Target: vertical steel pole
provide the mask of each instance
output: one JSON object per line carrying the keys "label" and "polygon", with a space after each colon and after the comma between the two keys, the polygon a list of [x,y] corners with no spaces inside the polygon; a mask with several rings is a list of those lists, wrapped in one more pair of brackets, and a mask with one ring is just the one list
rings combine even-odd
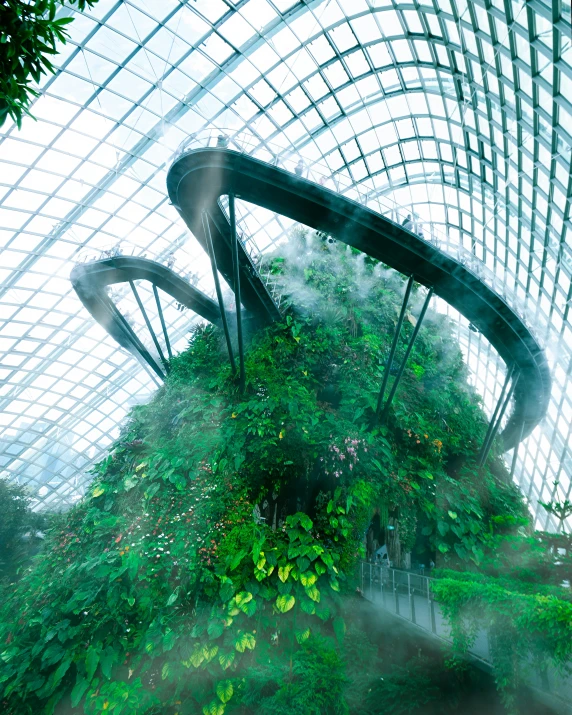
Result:
{"label": "vertical steel pole", "polygon": [[238,238],[236,228],[235,197],[233,193],[229,193],[228,197],[229,201],[229,212],[231,235],[231,247],[233,263],[233,277],[236,307],[237,334],[239,357],[239,369],[240,393],[244,392],[245,384],[244,350],[242,324],[241,305],[240,270],[238,252]]}
{"label": "vertical steel pole", "polygon": [[428,293],[419,316],[409,343],[402,363],[396,376],[388,398],[385,404],[381,418],[383,422],[386,418],[401,378],[406,366],[407,361],[414,345],[429,304],[431,298],[433,294],[433,287],[431,287]]}
{"label": "vertical steel pole", "polygon": [[376,417],[379,418],[388,381],[391,370],[396,349],[410,296],[413,285],[413,275],[411,275],[408,282],[405,293],[400,314],[398,320],[393,339],[388,359],[386,364],[382,383],[378,397],[376,412]]}
{"label": "vertical steel pole", "polygon": [[411,600],[411,587],[410,574],[408,571],[407,575],[407,579],[408,597],[409,602],[410,618],[412,621]]}
{"label": "vertical steel pole", "polygon": [[431,630],[433,634],[437,634],[436,619],[435,612],[434,601],[432,598],[429,602],[429,603]]}
{"label": "vertical steel pole", "polygon": [[203,209],[202,219],[209,256],[211,264],[217,297],[221,314],[221,318],[231,365],[232,372],[236,373],[236,364],[234,358],[230,336],[226,314],[220,284],[215,254],[210,229],[208,213]]}

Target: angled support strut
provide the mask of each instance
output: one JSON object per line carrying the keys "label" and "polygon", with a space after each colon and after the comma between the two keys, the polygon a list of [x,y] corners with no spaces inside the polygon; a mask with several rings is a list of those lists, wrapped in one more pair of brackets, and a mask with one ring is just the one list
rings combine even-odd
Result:
{"label": "angled support strut", "polygon": [[382,423],[386,420],[388,413],[407,363],[409,357],[414,345],[433,294],[433,287],[431,287],[426,297],[416,324],[407,347],[405,355],[396,376],[389,395],[382,412],[381,419]]}
{"label": "angled support strut", "polygon": [[[138,353],[144,361],[161,380],[165,380],[165,375],[155,360],[150,354],[136,335],[135,338]],[[122,324],[126,331],[131,331],[131,327],[126,319],[113,303],[112,306],[112,311],[118,322]],[[158,384],[152,375],[154,381],[158,386]]]}
{"label": "angled support strut", "polygon": [[512,481],[515,471],[518,455],[519,447],[523,437],[525,423],[523,419],[521,426],[519,435],[519,439],[514,448],[513,453],[510,472],[510,480]]}
{"label": "angled support strut", "polygon": [[225,336],[232,372],[236,373],[236,365],[234,357],[228,324],[220,283],[210,228],[208,211],[203,210],[202,215],[202,219],[209,256],[213,273],[213,277]]}
{"label": "angled support strut", "polygon": [[498,430],[511,398],[515,390],[519,380],[520,374],[516,374],[505,398],[504,394],[509,382],[515,371],[515,366],[513,365],[507,374],[504,385],[488,429],[481,451],[479,458],[479,466],[482,467],[485,463]]}
{"label": "angled support strut", "polygon": [[405,293],[400,314],[398,320],[388,359],[385,368],[382,383],[378,397],[376,412],[376,420],[380,415],[386,388],[391,370],[396,349],[407,307],[413,284],[413,275],[411,275],[408,282]]}
{"label": "angled support strut", "polygon": [[167,361],[164,356],[164,355],[148,317],[133,280],[129,280],[129,283],[139,308],[143,316],[145,323],[150,334],[160,359],[167,374],[169,371],[169,366]]}
{"label": "angled support strut", "polygon": [[166,346],[168,352],[169,360],[173,357],[170,343],[167,331],[163,313],[158,292],[156,285],[153,283],[152,287],[156,302],[158,313],[162,328]]}

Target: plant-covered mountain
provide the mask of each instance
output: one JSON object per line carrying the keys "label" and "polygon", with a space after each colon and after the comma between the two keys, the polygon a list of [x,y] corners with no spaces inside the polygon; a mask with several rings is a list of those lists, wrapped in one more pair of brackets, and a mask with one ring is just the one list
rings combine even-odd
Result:
{"label": "plant-covered mountain", "polygon": [[[496,525],[526,524],[526,507],[496,455],[479,471],[474,459],[487,425],[444,316],[428,313],[385,425],[375,422],[377,397],[404,290],[403,280],[377,263],[322,237],[297,231],[282,252],[265,259],[287,298],[286,318],[278,324],[251,332],[246,351],[246,389],[242,395],[230,370],[219,331],[209,326],[194,331],[187,351],[173,360],[168,380],[150,404],[136,408],[120,439],[97,469],[90,493],[48,537],[45,550],[7,597],[0,614],[0,701],[5,715],[52,713],[119,713],[135,715],[250,714],[326,715],[389,713],[383,701],[367,694],[382,692],[374,659],[356,674],[356,637],[345,636],[355,601],[354,569],[363,555],[364,534],[377,508],[382,526],[391,520],[399,534],[392,547],[397,563],[410,552],[467,569],[484,560]],[[402,356],[419,308],[413,303],[396,356]]]}

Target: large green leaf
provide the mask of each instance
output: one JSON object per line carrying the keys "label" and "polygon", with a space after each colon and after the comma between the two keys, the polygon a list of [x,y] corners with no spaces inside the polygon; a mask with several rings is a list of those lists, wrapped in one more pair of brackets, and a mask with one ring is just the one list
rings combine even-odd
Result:
{"label": "large green leaf", "polygon": [[223,715],[225,711],[225,704],[218,701],[213,701],[208,705],[203,707],[203,715]]}
{"label": "large green leaf", "polygon": [[320,602],[320,593],[318,589],[315,585],[305,588],[306,593],[309,598],[316,602]]}
{"label": "large green leaf", "polygon": [[234,642],[236,650],[241,653],[248,649],[252,650],[255,647],[256,641],[253,635],[249,633],[240,631]]}
{"label": "large green leaf", "polygon": [[169,606],[173,605],[176,601],[177,600],[179,595],[180,587],[177,587],[171,594],[168,599],[166,605]]}
{"label": "large green leaf", "polygon": [[217,684],[216,691],[217,695],[223,703],[227,703],[232,697],[234,692],[232,681],[228,680],[223,680],[225,681],[221,681]]}
{"label": "large green leaf", "polygon": [[224,624],[219,620],[214,620],[209,623],[207,630],[208,634],[212,639],[216,639],[220,637],[224,631]]}
{"label": "large green leaf", "polygon": [[279,579],[283,582],[286,582],[291,571],[293,567],[293,565],[289,563],[287,564],[279,567],[278,572]]}
{"label": "large green leaf", "polygon": [[99,652],[93,647],[89,646],[86,656],[86,669],[88,681],[92,679],[95,672],[99,663]]}
{"label": "large green leaf", "polygon": [[71,693],[71,703],[72,707],[76,707],[80,702],[84,694],[89,687],[90,681],[83,677],[78,676],[78,678]]}
{"label": "large green leaf", "polygon": [[311,633],[311,631],[309,627],[308,628],[301,630],[297,630],[296,633],[296,639],[299,644],[301,644],[308,639]]}
{"label": "large green leaf", "polygon": [[316,609],[315,603],[313,601],[306,598],[300,598],[300,606],[303,611],[308,614],[311,615],[315,613]]}
{"label": "large green leaf", "polygon": [[276,609],[282,613],[285,613],[292,609],[295,604],[295,597],[290,594],[282,594],[277,597],[276,602]]}
{"label": "large green leaf", "polygon": [[304,572],[300,574],[300,580],[303,586],[308,587],[312,586],[316,583],[317,579],[317,575],[309,570],[308,572]]}
{"label": "large green leaf", "polygon": [[224,670],[228,669],[234,661],[235,657],[235,651],[231,651],[227,653],[221,653],[218,659],[221,666]]}
{"label": "large green leaf", "polygon": [[242,591],[235,595],[234,599],[237,606],[242,610],[244,605],[248,604],[252,600],[253,596],[251,592],[246,591]]}

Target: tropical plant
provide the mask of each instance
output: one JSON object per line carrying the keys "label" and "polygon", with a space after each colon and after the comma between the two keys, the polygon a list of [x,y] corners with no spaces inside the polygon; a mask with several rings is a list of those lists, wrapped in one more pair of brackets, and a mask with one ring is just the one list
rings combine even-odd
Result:
{"label": "tropical plant", "polygon": [[456,657],[463,658],[473,643],[480,629],[487,629],[494,668],[494,677],[508,712],[517,713],[518,692],[521,684],[527,682],[529,669],[546,669],[550,664],[562,670],[572,657],[572,599],[569,589],[528,583],[513,579],[480,574],[452,571],[442,571],[433,586],[433,592],[451,626]]}
{"label": "tropical plant", "polygon": [[[169,378],[150,404],[138,407],[107,458],[97,466],[91,492],[50,532],[46,549],[0,609],[0,700],[5,715],[52,714],[60,701],[86,712],[209,714],[270,712],[347,713],[344,642],[348,618],[343,606],[356,590],[355,568],[363,552],[363,537],[376,505],[402,527],[405,542],[423,522],[425,547],[448,564],[476,565],[483,560],[496,519],[525,520],[526,509],[516,490],[505,485],[507,475],[494,449],[489,467],[478,471],[474,460],[487,426],[478,398],[467,385],[465,369],[445,317],[428,313],[385,425],[375,423],[377,394],[400,306],[403,279],[360,254],[305,232],[296,232],[290,245],[266,259],[286,297],[285,319],[269,327],[254,329],[248,337],[244,395],[225,360],[220,333],[213,326],[195,329],[187,351],[172,360]],[[414,327],[407,321],[405,339]]]}
{"label": "tropical plant", "polygon": [[557,480],[553,482],[555,493],[552,500],[548,502],[539,501],[539,504],[550,514],[556,517],[558,521],[558,529],[556,530],[563,532],[566,521],[572,516],[572,501],[566,498],[561,497],[558,493],[559,481]]}
{"label": "tropical plant", "polygon": [[98,0],[0,0],[0,127],[9,115],[20,128],[24,114],[31,116],[29,106],[39,93],[36,87],[44,74],[55,72],[51,60],[58,52],[58,43],[65,43],[68,37],[66,26],[74,20],[72,16],[57,17],[58,11],[65,5],[76,5],[80,11],[94,6]]}
{"label": "tropical plant", "polygon": [[0,585],[8,583],[16,578],[18,570],[26,564],[31,554],[39,546],[38,532],[45,524],[44,517],[31,511],[29,494],[24,487],[0,478]]}

